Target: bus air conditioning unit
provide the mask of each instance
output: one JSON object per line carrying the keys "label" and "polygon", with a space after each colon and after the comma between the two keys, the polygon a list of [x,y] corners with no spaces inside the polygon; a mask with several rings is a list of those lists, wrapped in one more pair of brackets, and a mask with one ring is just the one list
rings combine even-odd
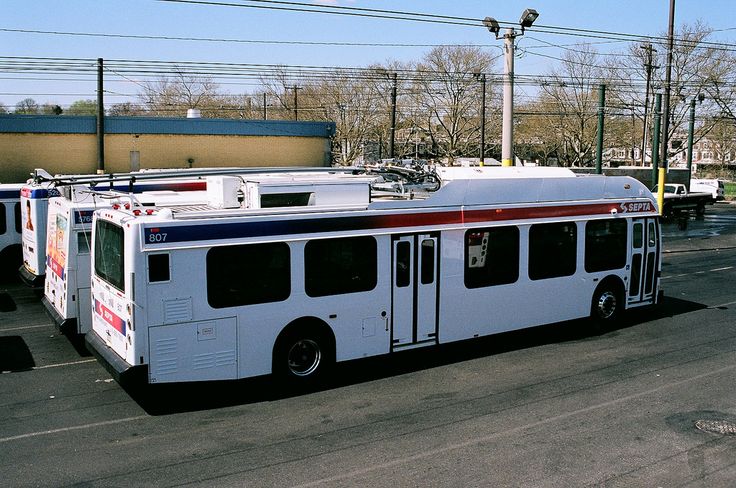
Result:
{"label": "bus air conditioning unit", "polygon": [[242,181],[240,177],[230,176],[211,176],[207,178],[207,198],[210,205],[219,209],[232,209],[241,207],[241,187]]}

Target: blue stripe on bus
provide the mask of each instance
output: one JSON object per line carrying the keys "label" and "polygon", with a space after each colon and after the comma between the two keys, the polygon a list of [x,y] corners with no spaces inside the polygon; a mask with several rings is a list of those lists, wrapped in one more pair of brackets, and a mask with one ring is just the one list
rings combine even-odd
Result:
{"label": "blue stripe on bus", "polygon": [[153,244],[211,240],[235,239],[254,237],[268,237],[280,235],[313,234],[341,231],[367,230],[385,228],[407,227],[437,224],[456,224],[462,222],[462,211],[452,211],[389,215],[302,219],[259,222],[251,222],[171,226],[167,227],[157,226],[145,227],[144,232],[145,244]]}
{"label": "blue stripe on bus", "polygon": [[0,190],[0,199],[16,199],[20,200],[20,190]]}
{"label": "blue stripe on bus", "polygon": [[145,244],[157,244],[196,241],[235,239],[254,237],[269,237],[281,235],[310,234],[345,231],[406,228],[425,226],[530,219],[563,218],[587,215],[610,216],[614,211],[627,215],[653,215],[654,205],[648,200],[644,202],[632,202],[627,204],[617,201],[598,203],[551,206],[520,207],[504,209],[451,210],[396,214],[390,214],[344,217],[300,219],[259,222],[212,223],[196,225],[160,226],[144,227]]}

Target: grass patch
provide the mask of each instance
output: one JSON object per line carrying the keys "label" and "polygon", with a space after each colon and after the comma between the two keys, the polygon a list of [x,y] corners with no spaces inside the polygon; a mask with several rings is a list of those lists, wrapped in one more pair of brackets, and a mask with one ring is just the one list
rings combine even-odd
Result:
{"label": "grass patch", "polygon": [[732,182],[725,182],[725,186],[724,190],[725,194],[725,198],[728,200],[736,200],[736,183]]}

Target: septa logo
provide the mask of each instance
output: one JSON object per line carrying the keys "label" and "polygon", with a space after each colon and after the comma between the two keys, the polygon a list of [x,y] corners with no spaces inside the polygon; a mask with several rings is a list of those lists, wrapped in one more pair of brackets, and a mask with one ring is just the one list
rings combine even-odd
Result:
{"label": "septa logo", "polygon": [[101,317],[102,319],[114,328],[121,334],[125,335],[126,329],[125,321],[105,306],[99,300],[95,299],[94,307],[95,313]]}
{"label": "septa logo", "polygon": [[620,207],[621,207],[622,212],[634,213],[643,212],[649,212],[653,211],[652,203],[647,201],[648,202],[641,202],[621,203]]}

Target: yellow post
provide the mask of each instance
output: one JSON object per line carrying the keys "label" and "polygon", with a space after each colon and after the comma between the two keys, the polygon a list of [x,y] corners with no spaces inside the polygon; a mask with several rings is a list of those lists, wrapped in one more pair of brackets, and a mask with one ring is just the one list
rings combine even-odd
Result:
{"label": "yellow post", "polygon": [[658,190],[657,199],[659,210],[660,216],[664,215],[663,214],[664,196],[665,176],[666,172],[665,168],[659,168],[658,177]]}
{"label": "yellow post", "polygon": [[502,162],[502,166],[506,167],[513,166],[513,160],[511,159],[503,159]]}

